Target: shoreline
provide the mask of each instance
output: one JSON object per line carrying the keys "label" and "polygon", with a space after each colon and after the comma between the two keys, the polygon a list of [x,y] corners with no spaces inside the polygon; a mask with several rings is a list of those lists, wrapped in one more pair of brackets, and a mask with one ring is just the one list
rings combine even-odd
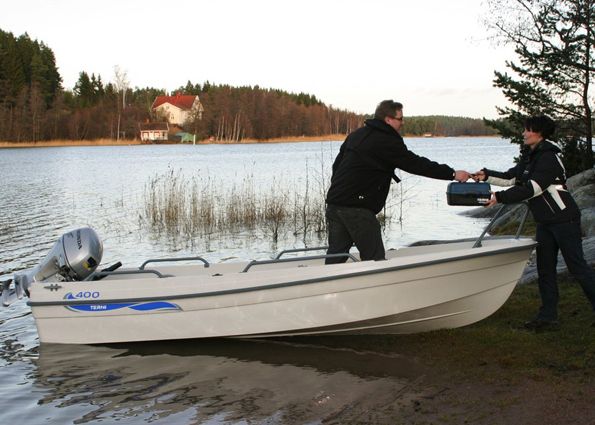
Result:
{"label": "shoreline", "polygon": [[[0,141],[0,149],[21,148],[62,147],[95,146],[122,146],[145,145],[191,145],[191,143],[183,143],[170,141],[159,143],[147,143],[137,139],[130,140],[100,139],[95,140],[52,140],[32,142],[16,142]],[[346,135],[342,134],[330,134],[319,136],[296,136],[282,137],[267,139],[244,139],[240,142],[205,140],[197,141],[195,145],[220,144],[235,144],[239,145],[246,144],[277,143],[311,142],[332,141],[344,141]],[[405,135],[404,138],[416,138],[431,139],[444,137],[453,138],[500,138],[496,135],[474,136],[437,136],[429,137]]]}

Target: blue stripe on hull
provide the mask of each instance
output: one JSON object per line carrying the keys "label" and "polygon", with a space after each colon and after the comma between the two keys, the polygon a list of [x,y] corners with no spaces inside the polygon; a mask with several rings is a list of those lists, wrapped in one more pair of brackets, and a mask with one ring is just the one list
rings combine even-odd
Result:
{"label": "blue stripe on hull", "polygon": [[177,304],[161,301],[154,301],[156,302],[136,303],[119,303],[97,304],[85,304],[68,306],[65,307],[73,311],[90,312],[97,312],[119,310],[119,309],[128,308],[138,311],[152,311],[175,310],[182,310]]}

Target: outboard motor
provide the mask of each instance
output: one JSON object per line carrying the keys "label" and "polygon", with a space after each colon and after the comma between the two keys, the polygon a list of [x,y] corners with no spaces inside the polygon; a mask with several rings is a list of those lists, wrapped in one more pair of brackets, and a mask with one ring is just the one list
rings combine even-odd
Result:
{"label": "outboard motor", "polygon": [[24,293],[28,295],[28,290],[33,282],[42,281],[55,276],[56,281],[72,281],[83,280],[94,271],[101,261],[103,252],[103,245],[97,233],[89,227],[85,227],[63,234],[40,264],[33,268],[15,273],[13,278],[15,290],[11,290],[11,280],[2,283],[2,301],[5,306],[9,305],[13,300],[9,299],[15,294],[18,299],[22,298]]}

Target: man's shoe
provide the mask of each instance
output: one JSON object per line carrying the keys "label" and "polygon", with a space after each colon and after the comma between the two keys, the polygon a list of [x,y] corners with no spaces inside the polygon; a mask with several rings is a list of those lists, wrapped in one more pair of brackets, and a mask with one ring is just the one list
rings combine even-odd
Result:
{"label": "man's shoe", "polygon": [[536,319],[529,321],[524,324],[524,329],[531,330],[536,332],[548,330],[559,330],[559,322],[556,320],[548,320],[537,318]]}

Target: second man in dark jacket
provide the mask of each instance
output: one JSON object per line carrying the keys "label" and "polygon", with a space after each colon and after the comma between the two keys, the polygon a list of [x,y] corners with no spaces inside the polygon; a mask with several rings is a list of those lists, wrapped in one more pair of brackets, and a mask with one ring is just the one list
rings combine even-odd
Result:
{"label": "second man in dark jacket", "polygon": [[[385,252],[379,223],[375,215],[384,207],[389,191],[391,180],[399,181],[393,172],[397,168],[409,173],[442,180],[457,180],[461,182],[467,181],[471,176],[468,172],[460,170],[455,171],[452,167],[432,161],[409,150],[399,132],[403,122],[403,104],[386,99],[377,106],[374,119],[366,120],[365,125],[348,135],[333,164],[331,184],[326,197],[329,246],[327,254],[347,254],[354,243],[358,248],[361,260],[385,260]],[[347,256],[338,256],[325,259],[327,264],[346,262]]]}

